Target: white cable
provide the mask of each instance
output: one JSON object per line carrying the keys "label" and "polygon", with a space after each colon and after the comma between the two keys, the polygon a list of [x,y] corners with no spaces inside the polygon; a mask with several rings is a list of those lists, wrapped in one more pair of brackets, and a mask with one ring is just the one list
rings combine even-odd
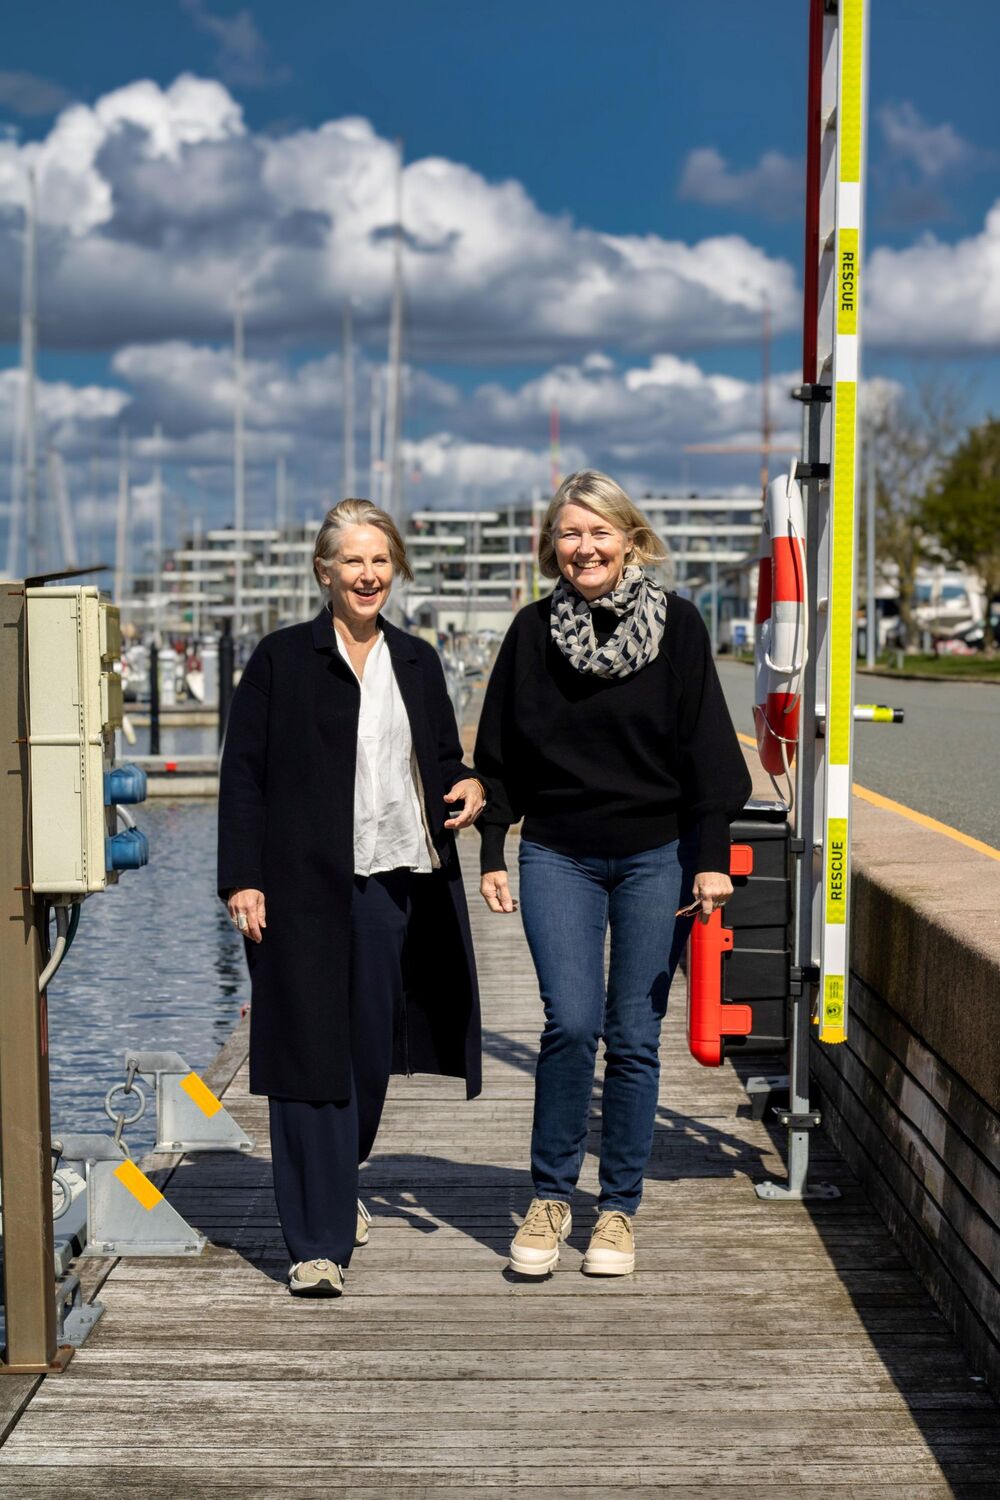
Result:
{"label": "white cable", "polygon": [[67,936],[72,908],[70,904],[56,904],[55,908],[57,936],[55,945],[48,963],[40,974],[38,984],[39,994],[43,993],[62,962],[66,949]]}

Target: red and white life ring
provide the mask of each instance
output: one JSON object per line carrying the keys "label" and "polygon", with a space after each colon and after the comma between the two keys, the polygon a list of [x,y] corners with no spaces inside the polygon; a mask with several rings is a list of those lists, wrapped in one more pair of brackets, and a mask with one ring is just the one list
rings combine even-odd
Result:
{"label": "red and white life ring", "polygon": [[755,622],[755,675],[754,718],[761,765],[773,776],[785,773],[794,757],[798,736],[802,679],[806,660],[805,529],[801,491],[793,478],[783,474],[768,485],[761,540]]}

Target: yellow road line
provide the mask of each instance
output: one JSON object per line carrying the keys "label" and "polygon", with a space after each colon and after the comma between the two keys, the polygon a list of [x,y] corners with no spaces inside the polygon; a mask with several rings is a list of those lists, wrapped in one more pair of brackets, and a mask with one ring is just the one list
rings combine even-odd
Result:
{"label": "yellow road line", "polygon": [[[948,837],[964,846],[1000,862],[1000,850],[932,817],[882,795],[857,783],[852,783],[852,790],[855,795],[875,806],[895,813],[931,831]],[[757,743],[754,737],[738,732],[737,736],[740,742],[752,748],[756,748]]]}

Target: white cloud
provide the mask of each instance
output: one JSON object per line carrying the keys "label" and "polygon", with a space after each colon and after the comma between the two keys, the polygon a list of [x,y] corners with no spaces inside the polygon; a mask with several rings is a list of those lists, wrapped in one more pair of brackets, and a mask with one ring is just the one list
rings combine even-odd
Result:
{"label": "white cloud", "polygon": [[982,232],[948,245],[929,233],[905,249],[877,248],[870,254],[867,271],[867,335],[876,343],[891,348],[946,352],[996,350],[1000,345],[1000,201],[988,212]]}
{"label": "white cloud", "polygon": [[911,102],[886,104],[877,113],[885,145],[894,157],[912,164],[924,177],[933,178],[970,163],[977,155],[976,149],[961,137],[949,122],[930,126]]}
{"label": "white cloud", "polygon": [[0,70],[0,106],[22,116],[41,116],[53,114],[68,102],[70,95],[61,85],[29,72]]}
{"label": "white cloud", "polygon": [[778,150],[765,151],[755,166],[742,170],[733,169],[716,148],[704,147],[692,150],[685,159],[678,191],[679,198],[715,206],[747,209],[766,217],[780,219],[792,217],[801,211],[804,191],[804,167]]}
{"label": "white cloud", "polygon": [[276,68],[271,61],[269,47],[259,30],[250,11],[243,9],[228,17],[211,12],[203,0],[182,0],[182,4],[199,28],[215,38],[219,45],[217,65],[221,77],[230,83],[245,87],[260,87],[286,81],[290,75],[288,68]]}
{"label": "white cloud", "polygon": [[[364,120],[348,117],[275,139],[248,131],[239,107],[221,83],[184,76],[166,89],[144,80],[61,114],[44,140],[26,145],[0,143],[0,303],[6,310],[6,337],[13,337],[25,167],[33,163],[38,174],[41,223],[40,305],[48,328],[64,346],[112,347],[130,341],[219,338],[227,332],[235,286],[245,286],[248,329],[270,339],[319,341],[335,335],[345,298],[353,296],[360,339],[384,338],[391,276],[395,149]],[[610,235],[543,212],[517,181],[491,182],[459,162],[427,157],[407,165],[404,178],[408,341],[411,354],[491,361],[577,357],[605,344],[640,351],[718,345],[757,338],[761,299],[770,296],[778,328],[793,328],[798,311],[794,268],[734,234],[691,245],[658,236]]]}

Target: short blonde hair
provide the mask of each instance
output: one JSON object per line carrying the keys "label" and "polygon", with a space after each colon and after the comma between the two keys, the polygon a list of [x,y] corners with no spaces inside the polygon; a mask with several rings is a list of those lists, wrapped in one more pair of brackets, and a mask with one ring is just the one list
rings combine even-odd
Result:
{"label": "short blonde hair", "polygon": [[555,579],[560,576],[554,541],[554,533],[561,509],[568,503],[578,503],[590,509],[610,524],[629,535],[630,547],[625,560],[643,566],[665,562],[669,555],[666,546],[656,534],[647,518],[613,479],[599,471],[588,470],[575,473],[565,478],[549,504],[541,529],[538,552],[539,570],[546,578]]}
{"label": "short blonde hair", "polygon": [[354,525],[375,527],[385,535],[394,573],[411,582],[414,576],[408,560],[403,539],[393,519],[370,500],[358,498],[346,498],[328,511],[318,532],[314,548],[313,569],[317,582],[323,588],[318,569],[320,563],[328,567],[336,560],[341,535],[346,528]]}

